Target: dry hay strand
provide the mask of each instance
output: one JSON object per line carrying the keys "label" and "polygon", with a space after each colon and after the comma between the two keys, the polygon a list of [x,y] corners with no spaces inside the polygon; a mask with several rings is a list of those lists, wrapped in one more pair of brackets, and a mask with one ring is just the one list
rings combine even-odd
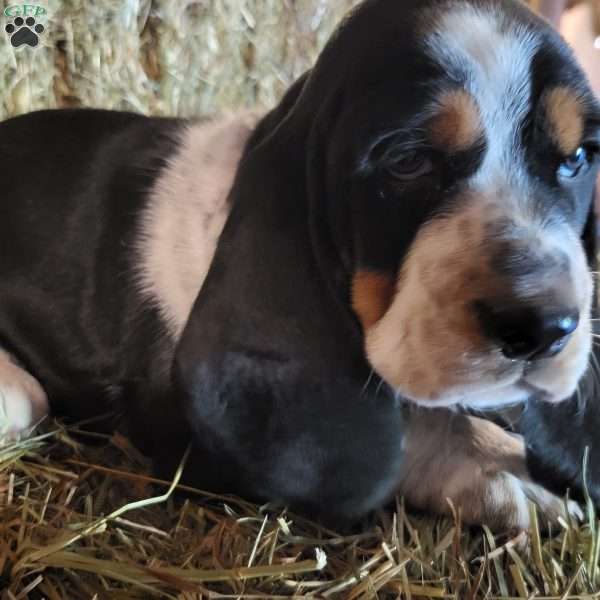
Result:
{"label": "dry hay strand", "polygon": [[496,538],[487,530],[462,528],[459,510],[453,520],[433,519],[407,513],[401,500],[352,535],[341,535],[276,507],[255,505],[236,498],[215,495],[178,484],[186,457],[171,482],[153,479],[146,462],[121,434],[109,436],[88,432],[81,426],[69,430],[56,423],[46,425],[46,431],[19,441],[4,441],[0,453],[0,585],[5,599],[115,599],[164,598],[184,600],[207,598],[391,598],[422,599],[529,598],[563,600],[600,598],[600,527],[591,502],[586,524],[562,521],[556,529],[543,536],[533,506],[534,524],[530,532],[507,538]]}

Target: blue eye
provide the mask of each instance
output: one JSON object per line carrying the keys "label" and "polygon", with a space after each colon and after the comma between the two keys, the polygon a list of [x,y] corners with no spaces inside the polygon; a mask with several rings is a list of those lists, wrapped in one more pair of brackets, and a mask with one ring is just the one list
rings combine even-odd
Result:
{"label": "blue eye", "polygon": [[591,154],[586,147],[581,146],[570,156],[563,160],[558,169],[558,177],[565,179],[572,179],[578,176],[591,162]]}

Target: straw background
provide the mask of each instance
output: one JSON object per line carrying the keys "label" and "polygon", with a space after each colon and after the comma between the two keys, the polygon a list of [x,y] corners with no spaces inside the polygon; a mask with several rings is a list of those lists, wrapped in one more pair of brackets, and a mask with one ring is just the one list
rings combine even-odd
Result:
{"label": "straw background", "polygon": [[[35,109],[62,106],[88,106],[132,110],[150,114],[190,116],[249,106],[272,106],[291,82],[310,66],[335,25],[355,0],[104,0],[100,1],[66,0],[62,2],[41,2],[48,10],[42,44],[36,48],[24,46],[14,50],[3,31],[0,37],[0,119]],[[2,29],[9,18],[2,16]]]}

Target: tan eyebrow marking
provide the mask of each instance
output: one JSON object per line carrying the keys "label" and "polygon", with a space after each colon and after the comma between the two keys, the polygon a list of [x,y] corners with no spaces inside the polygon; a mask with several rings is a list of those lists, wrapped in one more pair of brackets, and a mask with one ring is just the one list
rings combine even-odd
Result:
{"label": "tan eyebrow marking", "polygon": [[567,87],[557,87],[546,94],[543,102],[551,137],[565,156],[572,154],[580,144],[583,136],[584,128],[584,107],[579,95],[575,90]]}
{"label": "tan eyebrow marking", "polygon": [[483,136],[484,130],[479,109],[472,95],[463,90],[454,90],[444,94],[438,101],[434,116],[429,123],[429,133],[431,141],[440,148],[455,151],[465,150],[472,146]]}

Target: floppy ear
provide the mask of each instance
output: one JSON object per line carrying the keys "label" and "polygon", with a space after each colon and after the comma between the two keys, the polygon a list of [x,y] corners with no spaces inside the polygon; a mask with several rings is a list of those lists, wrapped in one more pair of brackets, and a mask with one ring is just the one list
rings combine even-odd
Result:
{"label": "floppy ear", "polygon": [[[598,226],[596,210],[596,203],[599,199],[600,189],[600,184],[598,185],[592,198],[592,202],[588,217],[582,237],[583,244],[588,259],[588,263],[592,272],[597,272],[598,259],[597,254],[597,246]],[[597,307],[597,302],[595,301],[593,306]]]}
{"label": "floppy ear", "polygon": [[[342,362],[336,340],[348,338],[344,316],[323,308],[323,290],[312,253],[313,249],[308,231],[309,208],[306,196],[307,140],[313,120],[313,104],[306,101],[310,73],[306,73],[290,89],[279,104],[261,120],[246,145],[229,194],[230,212],[222,232],[209,270],[178,343],[172,368],[173,384],[183,412],[192,426],[198,444],[203,443],[205,452],[221,451],[221,459],[228,451],[245,464],[253,455],[240,456],[236,440],[256,440],[257,421],[247,417],[243,403],[250,398],[257,408],[256,419],[260,417],[259,405],[278,415],[288,386],[298,387],[298,375],[284,370],[283,364],[305,368],[297,356],[316,356],[313,346],[319,345],[319,368]],[[238,435],[223,440],[224,432],[235,430]],[[334,331],[323,341],[323,331]],[[272,383],[273,373],[279,373],[277,381]],[[214,462],[222,466],[224,459]]]}
{"label": "floppy ear", "polygon": [[278,105],[261,119],[251,136],[246,147],[246,151],[254,148],[266,139],[282,122],[290,113],[299,99],[304,89],[305,84],[311,74],[311,70],[307,70],[299,79],[297,79],[287,91]]}

